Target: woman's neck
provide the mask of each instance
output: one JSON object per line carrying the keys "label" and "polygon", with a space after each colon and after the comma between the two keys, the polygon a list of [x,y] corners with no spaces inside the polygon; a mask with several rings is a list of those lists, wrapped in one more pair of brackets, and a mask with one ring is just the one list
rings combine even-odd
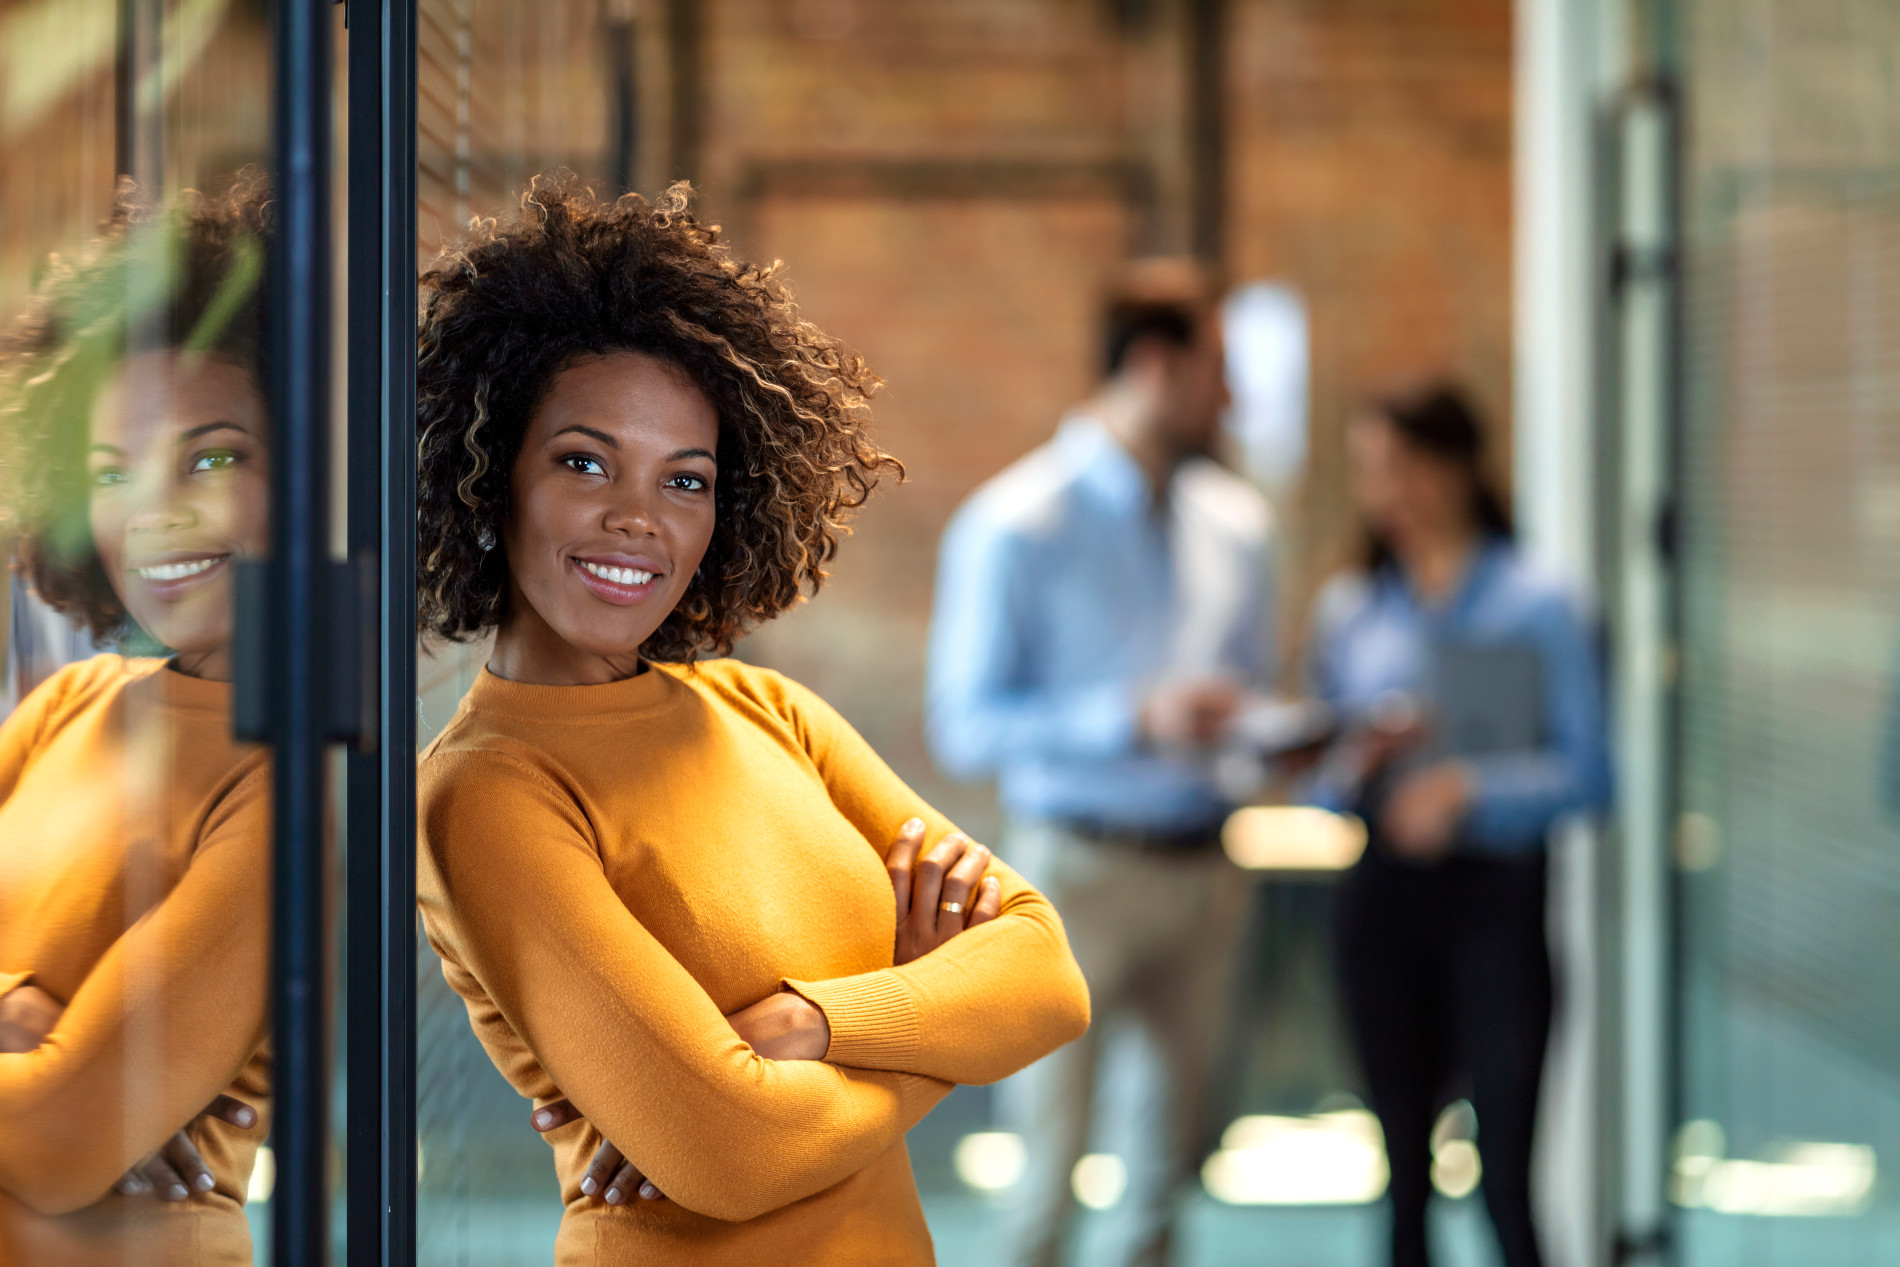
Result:
{"label": "woman's neck", "polygon": [[1416,591],[1429,602],[1437,603],[1449,598],[1466,573],[1471,556],[1478,543],[1478,533],[1472,525],[1463,524],[1443,531],[1418,534],[1415,539],[1395,546],[1393,552]]}
{"label": "woman's neck", "polygon": [[169,666],[171,670],[186,676],[213,681],[228,682],[232,679],[230,649],[227,645],[213,649],[195,652],[175,652],[171,658]]}
{"label": "woman's neck", "polygon": [[488,663],[489,671],[506,680],[531,685],[567,686],[572,685],[601,685],[629,678],[643,671],[644,665],[637,652],[605,656],[584,650],[564,640],[541,620],[510,616],[500,625]]}

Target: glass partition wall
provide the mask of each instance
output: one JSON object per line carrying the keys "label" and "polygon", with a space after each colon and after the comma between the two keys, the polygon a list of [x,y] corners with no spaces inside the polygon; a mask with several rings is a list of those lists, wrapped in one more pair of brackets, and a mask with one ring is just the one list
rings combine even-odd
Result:
{"label": "glass partition wall", "polygon": [[[0,162],[0,545],[12,565],[0,604],[0,1223],[0,1261],[25,1263],[322,1262],[375,1260],[408,1240],[412,1056],[413,482],[414,218],[411,8],[318,0],[17,0],[0,6]],[[346,1118],[369,1128],[344,1163]]]}
{"label": "glass partition wall", "polygon": [[0,7],[0,46],[6,89],[0,111],[0,318],[0,541],[11,564],[0,610],[0,1122],[0,1260],[24,1263],[154,1263],[266,1255],[284,1122],[272,1058],[272,754],[234,733],[235,679],[244,656],[274,653],[242,626],[239,574],[270,554],[285,460],[272,330],[283,289],[273,263],[283,227],[272,206],[274,64],[269,14],[257,3],[39,3]]}
{"label": "glass partition wall", "polygon": [[1900,1155],[1900,993],[1900,816],[1895,672],[1900,584],[1900,446],[1893,423],[1900,366],[1900,110],[1894,59],[1900,12],[1875,0],[1822,7],[1781,0],[1743,6],[1683,0],[1671,6],[1685,108],[1682,179],[1684,309],[1681,317],[1679,807],[1674,836],[1678,891],[1680,1102],[1670,1195],[1679,1208],[1682,1264],[1889,1262],[1900,1245],[1900,1204],[1890,1173]]}

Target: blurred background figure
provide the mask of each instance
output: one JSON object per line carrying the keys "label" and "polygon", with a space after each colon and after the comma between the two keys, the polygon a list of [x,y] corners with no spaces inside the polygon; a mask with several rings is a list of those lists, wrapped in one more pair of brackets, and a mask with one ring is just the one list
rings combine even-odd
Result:
{"label": "blurred background figure", "polygon": [[1483,1160],[1482,1189],[1508,1267],[1533,1267],[1542,1262],[1531,1207],[1531,1157],[1542,1067],[1552,1016],[1552,967],[1546,935],[1546,838],[1559,816],[1603,806],[1610,792],[1601,682],[1590,635],[1562,587],[1527,565],[1513,544],[1511,518],[1484,473],[1483,429],[1457,389],[1436,387],[1369,407],[1350,424],[1350,491],[1367,533],[1363,569],[1331,581],[1318,598],[1311,652],[1314,692],[1357,725],[1320,765],[1307,791],[1323,807],[1360,814],[1369,827],[1369,848],[1345,881],[1338,913],[1339,971],[1348,1017],[1389,1157],[1393,1267],[1423,1267],[1428,1262],[1426,1208],[1432,1189],[1432,1132],[1440,1110],[1464,1093],[1476,1111]]}
{"label": "blurred background figure", "polygon": [[1167,1262],[1176,1189],[1189,1174],[1210,1068],[1231,991],[1235,936],[1249,886],[1219,850],[1220,828],[1231,807],[1214,780],[1208,754],[1224,741],[1248,691],[1267,677],[1269,511],[1258,491],[1211,459],[1226,398],[1220,327],[1203,274],[1188,262],[1147,261],[1135,267],[1106,308],[1102,386],[1066,416],[1056,436],[980,488],[954,516],[944,534],[931,640],[926,730],[940,765],[960,778],[996,777],[1008,825],[999,849],[1056,903],[1090,987],[1095,1020],[1090,1033],[1010,1083],[1004,1114],[1027,1143],[1027,1163],[1008,1247],[1012,1263],[1053,1264],[1074,1208],[1070,1176],[1087,1149],[1103,1036],[1125,1017],[1145,1031],[1160,1085],[1144,1089],[1148,1104],[1116,1106],[1152,1119],[1152,1132],[1129,1156],[1129,1226],[1117,1250],[1128,1263]]}

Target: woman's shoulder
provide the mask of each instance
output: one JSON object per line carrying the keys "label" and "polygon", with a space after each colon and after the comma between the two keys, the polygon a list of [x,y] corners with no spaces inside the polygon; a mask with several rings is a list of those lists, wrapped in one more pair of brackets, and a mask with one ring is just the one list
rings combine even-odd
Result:
{"label": "woman's shoulder", "polygon": [[1322,584],[1313,601],[1313,625],[1321,636],[1337,632],[1365,612],[1375,601],[1378,578],[1372,573],[1357,569],[1349,569],[1334,574]]}
{"label": "woman's shoulder", "polygon": [[163,660],[144,657],[128,657],[113,653],[100,654],[62,666],[31,691],[18,707],[20,714],[38,715],[44,723],[55,724],[110,701],[128,684],[148,676],[162,668]]}
{"label": "woman's shoulder", "polygon": [[679,665],[658,666],[696,694],[717,704],[746,706],[763,709],[776,716],[791,720],[815,698],[809,690],[779,671],[732,657],[723,657]]}
{"label": "woman's shoulder", "polygon": [[1514,543],[1499,542],[1491,546],[1492,594],[1520,620],[1534,624],[1549,622],[1575,622],[1584,618],[1584,608],[1577,587],[1556,567],[1528,553]]}

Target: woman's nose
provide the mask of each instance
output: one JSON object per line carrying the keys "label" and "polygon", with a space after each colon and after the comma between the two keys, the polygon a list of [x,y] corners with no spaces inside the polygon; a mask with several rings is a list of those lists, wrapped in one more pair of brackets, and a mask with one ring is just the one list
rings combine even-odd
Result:
{"label": "woman's nose", "polygon": [[627,494],[610,504],[603,517],[603,526],[609,531],[632,535],[644,535],[655,533],[655,518],[648,498],[641,494]]}
{"label": "woman's nose", "polygon": [[133,483],[131,512],[125,521],[128,532],[157,533],[173,531],[192,526],[197,518],[195,509],[174,480],[159,475],[142,479],[135,477]]}

